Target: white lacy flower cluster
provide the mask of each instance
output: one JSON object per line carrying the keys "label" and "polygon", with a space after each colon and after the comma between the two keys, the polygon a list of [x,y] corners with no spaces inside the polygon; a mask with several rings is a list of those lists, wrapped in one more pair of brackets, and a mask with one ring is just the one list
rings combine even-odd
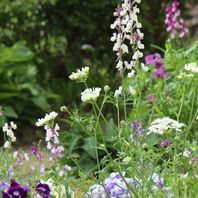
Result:
{"label": "white lacy flower cluster", "polygon": [[184,68],[187,72],[190,72],[188,73],[184,72],[180,73],[177,77],[179,79],[190,79],[194,77],[196,73],[197,75],[198,73],[198,64],[196,63],[189,63],[185,65]]}
{"label": "white lacy flower cluster", "polygon": [[85,89],[82,93],[81,91],[81,98],[82,102],[89,103],[95,102],[100,95],[101,88],[89,88]]}
{"label": "white lacy flower cluster", "polygon": [[165,118],[161,118],[157,119],[151,123],[148,129],[147,135],[152,134],[150,133],[160,134],[160,135],[170,130],[174,130],[179,132],[185,125],[183,123],[179,123],[179,122],[168,117],[163,117]]}
{"label": "white lacy flower cluster", "polygon": [[79,68],[76,73],[72,72],[72,73],[69,77],[70,79],[78,82],[85,82],[89,74],[89,67],[85,67],[80,70]]}
{"label": "white lacy flower cluster", "polygon": [[196,63],[188,63],[190,64],[186,64],[184,67],[185,70],[190,72],[193,73],[198,73],[198,64]]}
{"label": "white lacy flower cluster", "polygon": [[[123,0],[123,1],[122,5],[117,7],[114,13],[114,15],[116,18],[114,22],[111,26],[111,29],[115,29],[118,32],[114,32],[112,37],[111,38],[111,42],[115,42],[112,50],[117,52],[117,66],[116,66],[119,71],[123,71],[125,69],[129,70],[128,71],[128,77],[132,77],[135,72],[133,68],[136,64],[138,59],[143,57],[143,53],[140,50],[144,49],[144,45],[140,42],[142,41],[144,36],[140,29],[142,28],[142,26],[138,19],[137,15],[140,11],[138,7],[136,6],[142,1],[138,0]],[[134,46],[134,53],[131,61],[124,60],[124,55],[129,54],[129,49],[133,48],[130,46]]]}
{"label": "white lacy flower cluster", "polygon": [[13,122],[10,122],[10,124],[6,123],[3,127],[2,129],[5,134],[6,132],[7,138],[8,136],[9,141],[7,140],[4,144],[4,148],[8,148],[11,147],[11,142],[15,142],[16,140],[16,138],[14,134],[13,130],[16,130],[17,129],[17,125]]}
{"label": "white lacy flower cluster", "polygon": [[58,114],[59,113],[57,113],[53,111],[54,112],[52,112],[48,114],[46,114],[44,118],[38,119],[38,120],[35,125],[39,127],[41,126],[45,126],[46,125],[50,127],[50,125],[53,125],[54,121]]}

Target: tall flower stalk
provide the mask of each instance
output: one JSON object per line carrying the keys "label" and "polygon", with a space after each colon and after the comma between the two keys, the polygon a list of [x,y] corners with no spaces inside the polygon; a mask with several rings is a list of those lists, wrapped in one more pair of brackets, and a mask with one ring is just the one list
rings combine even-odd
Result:
{"label": "tall flower stalk", "polygon": [[[138,15],[140,12],[138,5],[142,0],[123,0],[123,3],[116,8],[114,13],[115,19],[114,23],[110,26],[114,31],[111,40],[114,44],[113,49],[116,53],[117,58],[116,61],[116,67],[121,74],[122,82],[122,87],[121,85],[117,91],[116,89],[114,96],[116,97],[117,105],[118,107],[118,102],[117,98],[120,96],[123,96],[124,106],[124,113],[125,121],[127,118],[127,112],[126,107],[127,93],[132,94],[136,93],[132,86],[128,86],[127,91],[124,87],[125,72],[128,78],[132,78],[139,70],[138,65],[140,66],[139,59],[143,57],[142,51],[144,48],[144,44],[142,42],[144,36],[141,31],[142,25],[138,20]],[[145,72],[149,69],[142,62],[141,67]],[[118,117],[119,119],[119,114]]]}
{"label": "tall flower stalk", "polygon": [[171,39],[173,39],[177,37],[178,35],[181,39],[182,38],[187,35],[189,31],[184,22],[183,18],[181,16],[181,10],[179,8],[180,4],[178,0],[174,0],[171,5],[167,7],[165,11],[166,13],[166,17],[165,21],[166,27],[167,32],[170,32],[171,36]]}

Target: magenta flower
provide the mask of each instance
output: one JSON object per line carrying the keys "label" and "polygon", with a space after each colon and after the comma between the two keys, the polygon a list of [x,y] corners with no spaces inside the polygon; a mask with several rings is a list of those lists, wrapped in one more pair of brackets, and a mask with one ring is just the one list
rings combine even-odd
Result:
{"label": "magenta flower", "polygon": [[37,155],[37,159],[40,161],[42,161],[44,155],[42,153],[38,153]]}
{"label": "magenta flower", "polygon": [[167,32],[170,32],[171,34],[171,38],[174,39],[178,34],[180,38],[181,38],[187,35],[189,31],[187,27],[185,26],[184,21],[181,16],[181,12],[179,8],[180,4],[177,0],[175,0],[170,6],[166,8],[165,13],[166,11],[166,17],[165,21],[166,27]]}
{"label": "magenta flower", "polygon": [[146,65],[154,65],[155,69],[155,76],[158,78],[165,78],[167,77],[167,73],[165,69],[165,64],[164,66],[163,60],[160,54],[158,53],[156,53],[152,55],[148,55],[145,57],[145,61]]}
{"label": "magenta flower", "polygon": [[16,182],[14,179],[11,179],[10,187],[8,188],[7,192],[2,191],[2,194],[3,198],[27,198],[28,196],[28,192],[30,191],[29,188],[26,187],[22,187],[17,183]]}
{"label": "magenta flower", "polygon": [[31,146],[31,153],[35,155],[37,152],[38,151],[37,146]]}

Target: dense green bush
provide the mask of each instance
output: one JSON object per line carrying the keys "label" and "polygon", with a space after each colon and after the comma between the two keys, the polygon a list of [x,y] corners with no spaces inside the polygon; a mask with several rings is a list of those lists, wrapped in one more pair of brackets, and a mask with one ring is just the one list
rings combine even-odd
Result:
{"label": "dense green bush", "polygon": [[26,47],[24,42],[19,42],[11,47],[1,46],[0,49],[0,104],[3,106],[4,116],[13,118],[17,118],[20,120],[29,120],[36,115],[38,116],[40,111],[41,112],[49,109],[49,104],[46,100],[55,96],[49,91],[44,90],[38,83],[37,78],[38,72],[36,67],[32,61],[34,57],[34,53]]}

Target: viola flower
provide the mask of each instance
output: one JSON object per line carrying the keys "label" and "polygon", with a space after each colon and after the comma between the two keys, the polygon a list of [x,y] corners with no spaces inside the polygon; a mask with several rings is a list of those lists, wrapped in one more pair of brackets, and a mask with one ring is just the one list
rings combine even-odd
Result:
{"label": "viola flower", "polygon": [[4,181],[0,183],[0,187],[2,191],[3,191],[9,188],[9,184],[5,181]]}
{"label": "viola flower", "polygon": [[10,187],[8,188],[7,192],[2,191],[2,194],[3,198],[27,198],[28,196],[29,188],[25,187],[22,187],[17,183],[16,182],[14,179],[11,179]]}
{"label": "viola flower", "polygon": [[35,155],[36,154],[38,150],[37,146],[31,146],[31,153]]}
{"label": "viola flower", "polygon": [[166,147],[167,147],[172,144],[172,141],[165,139],[164,139],[162,143],[161,142],[160,146],[165,148]]}
{"label": "viola flower", "polygon": [[166,13],[166,17],[165,21],[166,27],[167,32],[170,32],[171,34],[171,39],[174,39],[177,35],[181,38],[187,35],[189,31],[187,27],[185,26],[183,18],[181,16],[181,12],[179,8],[180,4],[178,1],[179,0],[175,0],[171,5],[167,7],[165,11]]}
{"label": "viola flower", "polygon": [[41,182],[36,186],[37,198],[50,198],[50,189],[48,185],[48,184]]}
{"label": "viola flower", "polygon": [[148,95],[147,97],[148,101],[152,103],[156,100],[156,96],[152,95]]}
{"label": "viola flower", "polygon": [[14,174],[14,170],[13,166],[9,166],[11,167],[8,169],[8,172],[11,177],[14,176],[15,172]]}
{"label": "viola flower", "polygon": [[42,161],[44,155],[41,153],[37,153],[37,159],[40,161]]}

